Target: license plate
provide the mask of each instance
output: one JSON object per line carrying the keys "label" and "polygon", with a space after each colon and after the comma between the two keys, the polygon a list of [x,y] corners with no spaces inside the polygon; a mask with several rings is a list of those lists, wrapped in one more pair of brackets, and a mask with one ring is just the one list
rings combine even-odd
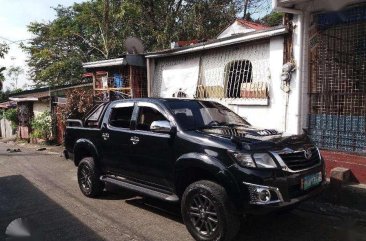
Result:
{"label": "license plate", "polygon": [[312,174],[304,177],[302,181],[303,185],[302,184],[303,190],[306,190],[312,187],[316,186],[321,183],[322,179],[322,173],[320,172],[318,173]]}

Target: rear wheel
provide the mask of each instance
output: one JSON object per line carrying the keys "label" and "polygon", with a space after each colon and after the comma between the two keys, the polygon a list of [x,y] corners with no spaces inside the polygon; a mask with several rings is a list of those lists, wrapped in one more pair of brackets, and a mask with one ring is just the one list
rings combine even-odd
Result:
{"label": "rear wheel", "polygon": [[239,231],[240,224],[239,217],[235,211],[234,205],[230,201],[224,188],[215,182],[209,181],[199,181],[190,185],[185,191],[183,195],[181,207],[183,220],[188,230],[195,239],[199,241],[228,241],[233,239]]}
{"label": "rear wheel", "polygon": [[81,160],[78,166],[78,172],[77,172],[79,187],[83,194],[88,197],[95,197],[101,194],[104,188],[104,183],[99,179],[100,177],[100,173],[98,169],[95,164],[94,159],[91,157],[86,157]]}

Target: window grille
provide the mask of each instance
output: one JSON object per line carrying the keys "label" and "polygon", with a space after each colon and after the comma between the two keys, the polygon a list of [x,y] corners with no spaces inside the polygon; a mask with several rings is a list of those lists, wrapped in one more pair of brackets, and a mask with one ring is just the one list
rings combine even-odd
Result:
{"label": "window grille", "polygon": [[243,86],[242,84],[247,84],[252,82],[252,65],[250,61],[248,60],[236,60],[227,64],[225,70],[225,97],[230,98],[240,98],[241,96],[241,90]]}
{"label": "window grille", "polygon": [[234,48],[227,47],[222,49],[208,52],[202,56],[201,68],[197,90],[196,98],[203,99],[224,100],[222,101],[268,99],[268,93],[270,77],[269,70],[269,42],[265,41],[260,43],[246,45]]}

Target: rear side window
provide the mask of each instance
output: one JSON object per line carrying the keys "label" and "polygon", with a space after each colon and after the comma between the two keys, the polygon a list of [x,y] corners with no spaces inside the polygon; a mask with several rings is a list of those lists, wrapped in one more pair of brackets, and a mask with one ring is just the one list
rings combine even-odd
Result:
{"label": "rear side window", "polygon": [[85,123],[86,123],[86,126],[91,127],[98,127],[98,126],[102,111],[103,111],[104,105],[100,105],[92,114],[90,114]]}
{"label": "rear side window", "polygon": [[132,106],[128,107],[124,107],[112,108],[112,111],[110,117],[109,124],[112,126],[122,128],[129,128],[134,107]]}

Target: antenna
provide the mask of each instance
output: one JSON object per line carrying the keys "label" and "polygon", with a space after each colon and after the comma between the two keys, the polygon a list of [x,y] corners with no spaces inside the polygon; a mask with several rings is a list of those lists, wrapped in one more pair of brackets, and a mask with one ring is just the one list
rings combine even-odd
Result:
{"label": "antenna", "polygon": [[142,54],[144,51],[144,46],[141,40],[135,37],[129,37],[125,40],[124,45],[126,49],[128,54]]}

